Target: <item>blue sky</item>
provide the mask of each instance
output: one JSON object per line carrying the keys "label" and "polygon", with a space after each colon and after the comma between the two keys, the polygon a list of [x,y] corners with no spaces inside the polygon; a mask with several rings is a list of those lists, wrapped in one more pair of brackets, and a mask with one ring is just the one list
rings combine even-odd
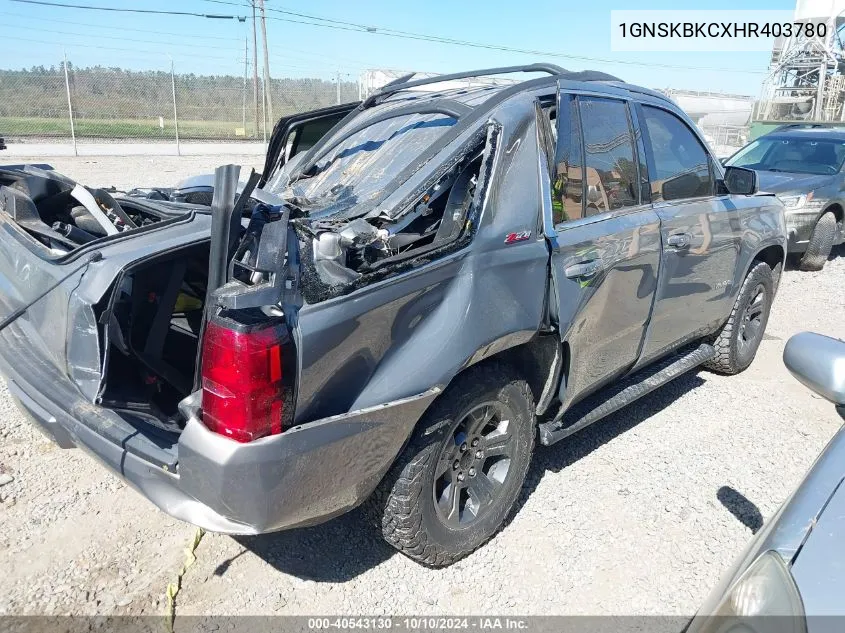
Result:
{"label": "blue sky", "polygon": [[[372,33],[344,31],[271,19],[267,21],[271,75],[333,77],[338,71],[349,80],[366,68],[410,69],[437,72],[547,61],[575,70],[593,67],[648,87],[711,90],[757,95],[768,60],[768,53],[613,53],[610,49],[610,10],[615,9],[794,9],[794,0],[747,0],[741,3],[719,0],[682,3],[665,0],[614,1],[520,0],[428,0],[424,2],[376,0],[266,0],[267,10],[282,9],[366,25],[566,55],[600,58],[614,62],[530,55],[395,38]],[[13,69],[59,63],[64,51],[76,66],[101,65],[140,69],[169,69],[171,56],[179,72],[243,75],[244,37],[248,35],[251,59],[251,21],[215,20],[183,16],[142,15],[39,6],[0,0],[0,67]],[[233,5],[206,0],[62,0],[74,4],[250,15],[247,0],[225,0]],[[268,17],[298,19],[268,11]]]}

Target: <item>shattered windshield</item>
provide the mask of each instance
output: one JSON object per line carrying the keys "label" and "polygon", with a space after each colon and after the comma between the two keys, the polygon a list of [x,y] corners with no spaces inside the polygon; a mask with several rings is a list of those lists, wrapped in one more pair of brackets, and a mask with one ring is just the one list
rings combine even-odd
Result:
{"label": "shattered windshield", "polygon": [[[297,169],[295,161],[291,161],[271,179],[265,189],[289,201],[313,217],[328,217],[349,218],[359,216],[369,211],[383,192],[386,185],[426,149],[436,142],[457,120],[444,115],[412,114],[378,122],[350,136],[317,160],[309,175],[289,183],[291,173]],[[359,121],[354,120],[349,124],[357,125]]]}

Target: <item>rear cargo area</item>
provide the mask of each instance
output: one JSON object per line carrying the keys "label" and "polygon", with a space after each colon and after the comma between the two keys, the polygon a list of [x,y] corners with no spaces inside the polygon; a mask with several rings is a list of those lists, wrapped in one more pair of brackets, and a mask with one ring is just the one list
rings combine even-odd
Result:
{"label": "rear cargo area", "polygon": [[150,416],[170,430],[179,431],[177,404],[193,390],[208,276],[209,242],[205,241],[159,255],[128,268],[115,283],[114,289],[97,308],[98,320],[104,324],[104,377],[100,403],[107,408],[132,411]]}
{"label": "rear cargo area", "polygon": [[[258,213],[247,192],[236,195],[237,167],[220,168],[225,215],[214,222],[214,208],[137,194],[113,197],[107,190],[84,187],[54,171],[32,166],[0,167],[0,219],[6,231],[0,232],[0,285],[8,286],[0,318],[20,313],[17,325],[32,332],[32,339],[59,373],[74,382],[86,401],[146,433],[141,427],[151,426],[175,440],[187,421],[178,409],[179,403],[200,388],[200,346],[207,318],[222,313],[238,331],[232,334],[234,348],[267,338],[267,333],[252,335],[250,331],[277,323],[282,313],[274,307],[279,300],[281,278],[275,274],[284,258],[286,234],[293,234],[281,214],[264,205]],[[224,284],[224,295],[213,300],[217,309],[206,315],[206,298]],[[243,363],[237,362],[229,377],[235,392],[241,385],[237,372]],[[238,267],[233,272],[228,265],[237,253]],[[273,227],[265,241],[263,228],[269,221]],[[226,406],[231,393],[217,394]],[[268,343],[262,353],[278,349]],[[249,186],[253,188],[258,176],[252,176]],[[253,402],[248,392],[243,402]],[[274,395],[280,387],[273,380]]]}

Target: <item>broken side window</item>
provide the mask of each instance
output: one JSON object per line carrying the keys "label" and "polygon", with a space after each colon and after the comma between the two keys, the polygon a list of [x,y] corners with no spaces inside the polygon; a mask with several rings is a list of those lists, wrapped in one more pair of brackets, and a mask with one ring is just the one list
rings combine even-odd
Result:
{"label": "broken side window", "polygon": [[486,125],[477,130],[459,150],[441,164],[414,197],[403,203],[396,214],[365,218],[358,217],[348,222],[303,220],[297,221],[303,245],[303,296],[311,303],[342,294],[415,265],[427,262],[464,245],[471,239],[490,168],[496,152],[499,127]]}

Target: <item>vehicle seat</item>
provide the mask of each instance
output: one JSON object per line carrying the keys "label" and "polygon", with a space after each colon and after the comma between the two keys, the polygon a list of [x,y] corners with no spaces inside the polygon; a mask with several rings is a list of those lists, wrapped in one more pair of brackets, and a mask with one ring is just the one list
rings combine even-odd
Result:
{"label": "vehicle seat", "polygon": [[448,196],[441,222],[434,239],[432,243],[439,244],[449,242],[457,237],[463,228],[469,208],[472,202],[474,187],[473,177],[478,173],[477,167],[470,165],[461,172],[456,179]]}
{"label": "vehicle seat", "polygon": [[808,159],[809,162],[825,165],[835,165],[837,162],[836,154],[832,145],[828,143],[823,143],[817,145]]}

